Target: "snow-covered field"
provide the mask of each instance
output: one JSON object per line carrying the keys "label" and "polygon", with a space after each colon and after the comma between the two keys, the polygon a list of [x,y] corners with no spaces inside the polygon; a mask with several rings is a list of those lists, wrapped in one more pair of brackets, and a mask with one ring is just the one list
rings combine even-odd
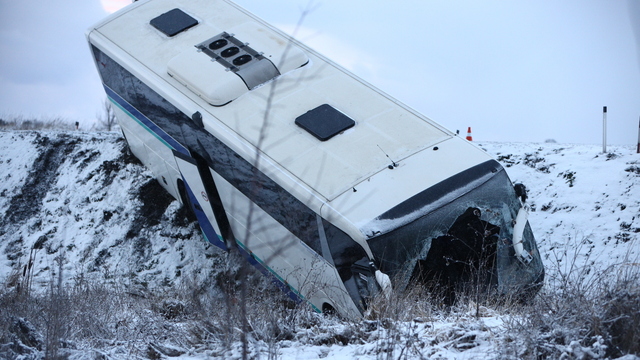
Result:
{"label": "snow-covered field", "polygon": [[638,258],[640,247],[636,246],[640,237],[640,154],[636,153],[635,146],[609,146],[605,155],[600,145],[509,143],[480,143],[479,145],[503,164],[513,181],[525,184],[529,190],[530,222],[548,269],[556,263],[555,256],[570,256],[577,251],[581,256],[580,264],[588,259],[589,263],[599,269]]}
{"label": "snow-covered field", "polygon": [[[31,291],[45,291],[60,274],[68,285],[86,278],[116,282],[129,293],[140,294],[191,284],[207,284],[215,270],[226,262],[225,254],[203,242],[195,225],[186,222],[179,203],[166,194],[147,170],[125,153],[123,139],[116,133],[90,133],[22,132],[0,132],[0,278],[5,292],[29,279]],[[557,276],[571,266],[587,267],[595,273],[640,266],[640,154],[635,154],[635,146],[609,146],[607,154],[601,154],[601,146],[546,143],[482,143],[476,143],[502,163],[513,181],[524,183],[529,190],[530,222],[547,269],[547,287],[556,286]],[[516,315],[494,309],[459,307],[452,313],[429,312],[422,318],[390,325],[371,321],[354,324],[307,314],[309,326],[295,328],[285,339],[273,344],[255,334],[250,337],[250,353],[257,358],[308,359],[376,359],[385,358],[486,359],[505,357],[502,347],[509,337],[506,332]],[[140,339],[136,346],[113,340],[97,345],[67,345],[64,351],[72,358],[174,358],[178,359],[239,358],[241,351],[239,342],[228,344],[181,342],[159,330],[157,337]],[[561,350],[571,358],[604,356],[598,343],[585,348],[567,343]],[[163,318],[159,327],[186,334],[184,320]],[[45,356],[43,350],[22,342],[25,353],[14,358],[35,359]],[[0,350],[9,348],[16,338],[1,338],[5,343]],[[139,352],[140,344],[156,350]]]}

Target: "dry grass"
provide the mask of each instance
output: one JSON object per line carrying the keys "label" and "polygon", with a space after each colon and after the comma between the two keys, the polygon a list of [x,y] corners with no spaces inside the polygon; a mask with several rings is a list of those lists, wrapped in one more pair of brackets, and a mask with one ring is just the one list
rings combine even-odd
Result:
{"label": "dry grass", "polygon": [[614,358],[629,354],[640,355],[640,262],[627,260],[619,264],[613,265],[603,271],[596,271],[589,264],[589,258],[578,264],[577,251],[569,266],[564,265],[557,259],[549,274],[556,274],[551,280],[552,284],[543,289],[530,305],[516,310],[517,316],[512,317],[506,328],[507,334],[503,358],[534,359],[589,359]]}
{"label": "dry grass", "polygon": [[75,129],[75,124],[73,122],[58,116],[50,117],[41,117],[18,115],[0,115],[0,130],[59,130],[66,131]]}

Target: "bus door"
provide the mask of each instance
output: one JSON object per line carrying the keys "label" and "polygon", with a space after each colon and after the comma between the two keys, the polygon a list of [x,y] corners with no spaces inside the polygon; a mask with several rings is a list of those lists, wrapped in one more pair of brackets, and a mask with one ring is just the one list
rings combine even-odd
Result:
{"label": "bus door", "polygon": [[224,250],[228,250],[225,239],[218,234],[222,234],[211,201],[212,196],[216,197],[217,193],[211,195],[216,189],[207,189],[199,170],[198,162],[193,158],[178,152],[174,151],[175,159],[181,175],[184,186],[179,186],[179,191],[183,201],[187,202],[185,205],[191,209],[195,215],[205,237],[208,242],[217,246]]}

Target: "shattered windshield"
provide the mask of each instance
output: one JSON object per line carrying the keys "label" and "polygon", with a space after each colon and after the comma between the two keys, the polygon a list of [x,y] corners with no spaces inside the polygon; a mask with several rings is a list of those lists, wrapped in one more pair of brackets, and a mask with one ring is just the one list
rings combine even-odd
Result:
{"label": "shattered windshield", "polygon": [[[524,250],[533,256],[533,260],[528,263],[521,262],[516,257],[512,241],[515,220],[522,206],[504,169],[496,161],[489,161],[450,178],[420,194],[379,217],[380,225],[377,229],[381,234],[370,238],[368,242],[381,271],[388,274],[396,282],[395,287],[404,288],[412,281],[435,281],[446,287],[452,287],[477,275],[481,269],[484,282],[496,286],[500,293],[508,293],[521,290],[540,282],[543,275],[542,265],[531,229],[527,222],[523,235]],[[371,224],[371,234],[375,234],[376,226]],[[395,228],[389,224],[399,224]]]}

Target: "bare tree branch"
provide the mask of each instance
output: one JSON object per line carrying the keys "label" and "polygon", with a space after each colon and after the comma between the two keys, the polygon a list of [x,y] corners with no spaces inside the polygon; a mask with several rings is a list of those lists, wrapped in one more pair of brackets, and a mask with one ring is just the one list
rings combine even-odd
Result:
{"label": "bare tree branch", "polygon": [[117,125],[116,115],[115,114],[112,103],[107,99],[103,100],[102,113],[96,115],[98,123],[98,130],[103,130],[110,131],[114,130]]}

